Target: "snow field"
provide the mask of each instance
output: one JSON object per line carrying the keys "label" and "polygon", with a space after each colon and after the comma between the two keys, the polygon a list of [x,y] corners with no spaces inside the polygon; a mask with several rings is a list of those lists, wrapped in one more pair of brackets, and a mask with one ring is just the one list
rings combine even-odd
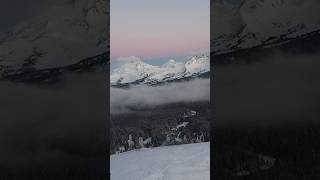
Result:
{"label": "snow field", "polygon": [[138,150],[130,151],[110,156],[110,168],[111,180],[210,180],[210,141],[205,143],[200,143],[159,147],[155,148],[146,148]]}

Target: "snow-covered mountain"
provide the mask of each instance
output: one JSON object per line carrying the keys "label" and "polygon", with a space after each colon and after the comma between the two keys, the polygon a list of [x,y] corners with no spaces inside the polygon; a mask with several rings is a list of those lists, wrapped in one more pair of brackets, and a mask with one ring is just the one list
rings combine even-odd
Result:
{"label": "snow-covered mountain", "polygon": [[181,63],[171,59],[166,63],[161,66],[154,66],[146,63],[140,60],[130,60],[119,67],[115,69],[110,72],[110,83],[114,86],[118,85],[131,84],[155,84],[163,82],[172,81],[181,79],[185,78],[194,77],[210,72],[210,58],[208,54],[203,54],[199,56],[193,56],[190,60],[185,63]]}
{"label": "snow-covered mountain", "polygon": [[210,180],[210,142],[205,143],[201,143],[181,145],[157,147],[158,148],[148,148],[121,153],[110,156],[110,172],[112,180],[161,180],[159,179],[168,180]]}
{"label": "snow-covered mountain", "polygon": [[78,63],[82,60],[102,54],[107,52],[107,36],[108,32],[107,21],[107,0],[65,0],[59,3],[58,2],[47,11],[29,20],[17,25],[11,30],[0,35],[0,75],[7,71],[14,73],[13,71],[21,71],[27,66],[37,70],[55,68],[69,66]]}
{"label": "snow-covered mountain", "polygon": [[212,50],[215,55],[227,53],[239,50],[240,49],[248,49],[261,46],[264,47],[277,46],[291,41],[298,38],[303,38],[310,34],[319,33],[320,29],[320,17],[315,15],[320,7],[320,2],[316,0],[242,0],[241,4],[236,6],[224,1],[214,1],[213,6],[213,23],[214,28],[213,35]]}

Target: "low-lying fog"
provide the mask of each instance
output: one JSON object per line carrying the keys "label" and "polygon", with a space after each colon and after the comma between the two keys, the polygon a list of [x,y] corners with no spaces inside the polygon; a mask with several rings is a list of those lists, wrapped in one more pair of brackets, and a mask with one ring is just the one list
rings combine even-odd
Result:
{"label": "low-lying fog", "polygon": [[216,69],[215,91],[214,95],[217,116],[216,125],[229,125],[233,124],[242,125],[270,125],[288,123],[319,122],[320,116],[320,54],[307,55],[305,54],[294,54],[277,52],[267,57],[257,57],[258,61],[250,64],[219,66]]}
{"label": "low-lying fog", "polygon": [[[105,74],[71,74],[67,76],[63,82],[53,85],[44,86],[40,85],[25,85],[27,84],[0,81],[0,166],[10,167],[15,168],[20,167],[31,167],[48,163],[46,167],[56,165],[60,167],[68,166],[67,163],[72,163],[82,166],[78,163],[82,162],[89,166],[89,160],[95,158],[105,160],[107,145],[107,123],[109,105],[108,100],[108,92],[109,88],[106,82]],[[102,168],[106,165],[99,166],[95,160],[96,165],[90,164],[94,167]]]}
{"label": "low-lying fog", "polygon": [[114,88],[110,88],[110,103],[111,113],[114,114],[129,112],[133,108],[142,108],[153,107],[158,105],[162,105],[172,103],[186,102],[209,101],[210,99],[210,79],[197,79],[189,81],[176,83],[170,83],[166,85],[158,86],[153,86],[149,87],[142,85],[134,86],[128,89]]}

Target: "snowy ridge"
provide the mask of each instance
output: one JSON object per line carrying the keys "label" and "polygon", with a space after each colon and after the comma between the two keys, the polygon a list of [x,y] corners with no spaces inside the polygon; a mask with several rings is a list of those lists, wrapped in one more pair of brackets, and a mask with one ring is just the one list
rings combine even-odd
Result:
{"label": "snowy ridge", "polygon": [[210,71],[210,58],[208,54],[203,54],[199,56],[193,56],[190,60],[185,63],[181,63],[171,59],[168,62],[161,66],[154,66],[146,63],[140,60],[131,60],[127,62],[121,66],[115,69],[110,72],[110,81],[111,85],[116,85],[136,83],[137,84],[141,83],[144,84],[156,84],[160,82],[164,82],[197,76],[206,73]]}
{"label": "snowy ridge", "polygon": [[138,150],[130,151],[110,156],[110,172],[112,180],[210,180],[210,142],[205,143],[201,143],[181,145],[157,147],[158,148],[146,148]]}
{"label": "snowy ridge", "polygon": [[320,7],[320,2],[315,0],[242,0],[239,7],[229,4],[224,1],[216,1],[213,3],[214,13],[213,24],[219,24],[214,31],[212,48],[214,55],[227,53],[239,50],[240,49],[248,49],[261,46],[266,48],[274,46],[278,46],[291,41],[297,38],[302,38],[308,34],[316,32],[320,30],[320,17],[314,16]]}
{"label": "snowy ridge", "polygon": [[62,79],[63,73],[67,71],[72,72],[83,72],[95,70],[105,70],[107,64],[106,60],[108,57],[108,53],[104,53],[91,57],[85,58],[76,63],[71,65],[45,69],[36,69],[32,67],[24,67],[20,69],[4,68],[0,67],[0,76],[1,74],[0,80],[3,79],[10,80],[16,82],[32,83],[41,84],[41,83],[50,84],[58,82]]}
{"label": "snowy ridge", "polygon": [[8,69],[17,71],[27,66],[38,70],[43,69],[55,68],[75,64],[86,58],[96,56],[107,51],[107,4],[107,0],[78,0],[68,1],[66,0],[56,4],[47,11],[40,15],[18,25],[8,32],[4,33],[0,36],[0,72]]}

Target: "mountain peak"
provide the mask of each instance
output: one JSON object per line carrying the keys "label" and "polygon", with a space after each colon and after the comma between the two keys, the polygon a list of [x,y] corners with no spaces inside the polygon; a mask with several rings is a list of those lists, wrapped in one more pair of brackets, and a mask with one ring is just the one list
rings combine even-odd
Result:
{"label": "mountain peak", "polygon": [[174,68],[175,67],[177,63],[174,59],[170,59],[170,60],[163,64],[162,67],[167,68]]}
{"label": "mountain peak", "polygon": [[154,66],[146,63],[140,60],[131,60],[123,64],[119,67],[113,70],[110,75],[110,81],[111,85],[116,85],[136,83],[149,84],[153,84],[167,81],[171,81],[185,78],[190,77],[197,76],[210,71],[210,63],[209,56],[205,55],[198,55],[200,56],[195,56],[185,63],[176,62],[175,60],[171,59],[166,63],[161,66]]}
{"label": "mountain peak", "polygon": [[168,62],[168,63],[173,64],[177,63],[176,62],[174,59],[170,59]]}

